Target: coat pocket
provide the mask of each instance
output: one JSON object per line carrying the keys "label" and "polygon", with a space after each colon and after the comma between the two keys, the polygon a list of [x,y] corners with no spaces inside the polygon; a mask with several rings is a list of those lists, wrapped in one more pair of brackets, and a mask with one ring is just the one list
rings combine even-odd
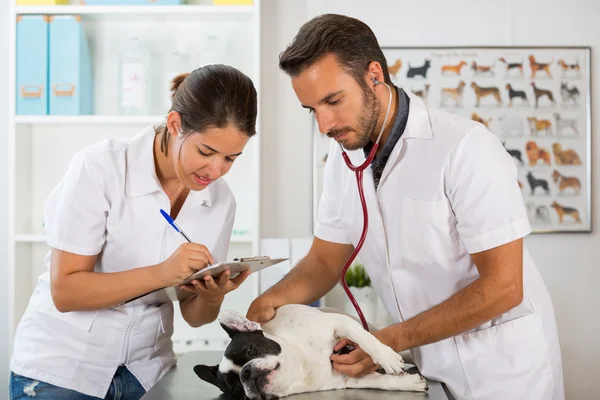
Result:
{"label": "coat pocket", "polygon": [[33,315],[33,322],[36,326],[39,333],[33,345],[37,354],[32,361],[33,366],[50,374],[61,378],[72,379],[86,352],[90,338],[90,332],[97,315],[97,311],[80,311],[63,313],[57,310],[51,301],[38,304]]}
{"label": "coat pocket", "polygon": [[445,199],[429,201],[423,200],[417,200],[406,196],[403,201],[402,224],[402,233],[404,248],[404,253],[407,258],[414,261],[429,261],[455,258],[458,254],[461,247],[452,212],[449,202]]}
{"label": "coat pocket", "polygon": [[551,364],[543,334],[534,314],[528,314],[491,327],[457,336],[454,338],[470,392],[463,395],[467,398],[478,399],[544,400],[552,398],[553,388],[553,380]]}

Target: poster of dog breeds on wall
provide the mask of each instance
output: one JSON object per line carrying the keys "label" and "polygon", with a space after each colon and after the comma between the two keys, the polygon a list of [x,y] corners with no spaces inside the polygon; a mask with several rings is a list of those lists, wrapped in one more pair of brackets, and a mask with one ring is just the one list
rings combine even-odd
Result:
{"label": "poster of dog breeds on wall", "polygon": [[521,192],[533,232],[591,232],[591,105],[590,101],[591,79],[591,48],[582,46],[512,47],[507,46],[487,47],[383,47],[392,83],[416,96],[428,106],[465,117],[494,133],[516,166],[518,186]]}

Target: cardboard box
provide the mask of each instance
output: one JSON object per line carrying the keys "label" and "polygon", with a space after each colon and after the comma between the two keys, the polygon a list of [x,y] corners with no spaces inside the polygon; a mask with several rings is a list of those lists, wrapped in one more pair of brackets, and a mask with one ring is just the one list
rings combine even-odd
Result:
{"label": "cardboard box", "polygon": [[48,18],[40,15],[26,15],[17,17],[16,31],[17,35],[16,48],[16,113],[20,115],[47,115],[48,108]]}
{"label": "cardboard box", "polygon": [[49,34],[49,115],[84,115],[93,113],[93,78],[91,60],[87,39],[79,16],[67,15],[50,17]]}

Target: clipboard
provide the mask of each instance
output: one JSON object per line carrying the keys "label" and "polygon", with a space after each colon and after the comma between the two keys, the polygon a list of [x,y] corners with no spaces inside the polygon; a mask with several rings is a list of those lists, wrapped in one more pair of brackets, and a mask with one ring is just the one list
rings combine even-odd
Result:
{"label": "clipboard", "polygon": [[210,275],[214,278],[216,278],[228,268],[230,271],[230,279],[234,278],[242,272],[249,269],[253,273],[282,262],[288,260],[288,258],[276,258],[272,259],[267,256],[259,256],[255,257],[236,258],[232,261],[221,262],[212,265],[194,274],[183,281],[179,285],[189,284],[194,280],[201,280],[205,275]]}
{"label": "clipboard", "polygon": [[194,280],[202,280],[206,275],[210,275],[214,278],[218,278],[221,273],[227,269],[230,269],[230,280],[236,277],[242,272],[249,269],[253,273],[288,260],[288,258],[271,258],[267,256],[256,256],[252,257],[236,258],[231,261],[220,262],[209,266],[195,273],[174,286],[160,288],[136,297],[110,308],[113,309],[118,308],[126,304],[156,292],[163,291],[164,293],[160,295],[164,300],[177,301],[183,300],[193,295],[193,293],[180,289],[179,286],[189,284]]}

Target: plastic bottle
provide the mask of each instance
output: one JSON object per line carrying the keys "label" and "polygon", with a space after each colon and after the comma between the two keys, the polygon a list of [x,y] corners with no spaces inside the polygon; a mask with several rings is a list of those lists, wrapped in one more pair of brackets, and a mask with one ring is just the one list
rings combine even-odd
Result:
{"label": "plastic bottle", "polygon": [[164,75],[162,79],[164,93],[162,97],[163,101],[161,105],[164,109],[160,112],[165,113],[169,111],[172,105],[171,92],[171,83],[174,78],[181,73],[190,72],[188,66],[186,57],[183,52],[173,51],[167,55],[165,62]]}
{"label": "plastic bottle", "polygon": [[127,42],[120,54],[120,70],[119,93],[119,107],[121,115],[149,115],[152,94],[150,89],[151,77],[150,62],[151,56],[149,51],[138,37],[131,37]]}
{"label": "plastic bottle", "polygon": [[213,64],[219,64],[224,63],[222,57],[220,45],[221,45],[219,38],[216,35],[212,34],[206,37],[204,44],[202,47],[200,58],[200,66],[203,66]]}

